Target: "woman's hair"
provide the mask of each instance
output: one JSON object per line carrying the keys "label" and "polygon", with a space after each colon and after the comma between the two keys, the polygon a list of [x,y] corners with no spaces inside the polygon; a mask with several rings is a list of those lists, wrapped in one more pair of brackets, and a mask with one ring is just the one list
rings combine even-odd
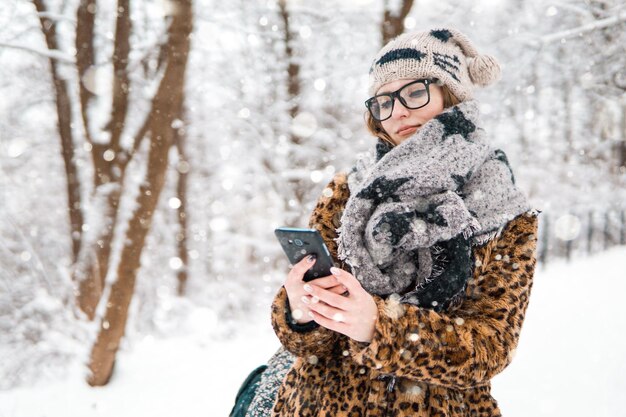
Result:
{"label": "woman's hair", "polygon": [[[392,146],[395,146],[395,144],[387,133],[383,128],[381,122],[374,119],[371,115],[369,111],[365,111],[365,117],[366,127],[372,135],[386,142]],[[446,85],[442,85],[443,100],[443,104],[444,108],[448,108],[460,103],[460,100],[457,99]]]}

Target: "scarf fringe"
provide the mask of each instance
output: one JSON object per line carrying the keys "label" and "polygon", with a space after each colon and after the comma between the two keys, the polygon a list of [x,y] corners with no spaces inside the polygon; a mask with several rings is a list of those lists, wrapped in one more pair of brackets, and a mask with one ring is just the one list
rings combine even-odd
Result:
{"label": "scarf fringe", "polygon": [[441,246],[437,245],[436,245],[431,248],[431,253],[434,255],[438,255],[444,252],[444,250]]}
{"label": "scarf fringe", "polygon": [[425,278],[422,282],[418,283],[415,287],[415,290],[422,290],[436,278],[436,277],[431,274],[430,276]]}
{"label": "scarf fringe", "polygon": [[[444,249],[438,246],[432,247],[431,257],[433,265],[431,269],[430,275],[419,282],[415,287],[416,290],[422,290],[429,284],[444,273],[446,268],[444,267],[449,263],[449,259],[444,253]],[[439,253],[433,253],[436,249]]]}
{"label": "scarf fringe", "polygon": [[479,222],[474,218],[472,216],[472,218],[470,222],[466,228],[461,232],[463,236],[466,240],[471,238],[472,237],[481,230],[481,226]]}

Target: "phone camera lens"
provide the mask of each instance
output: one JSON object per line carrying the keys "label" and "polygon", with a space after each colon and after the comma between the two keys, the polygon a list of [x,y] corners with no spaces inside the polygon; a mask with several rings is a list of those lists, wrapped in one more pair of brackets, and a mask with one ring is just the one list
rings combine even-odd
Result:
{"label": "phone camera lens", "polygon": [[298,239],[295,239],[294,242],[296,246],[303,246],[303,244],[302,240]]}

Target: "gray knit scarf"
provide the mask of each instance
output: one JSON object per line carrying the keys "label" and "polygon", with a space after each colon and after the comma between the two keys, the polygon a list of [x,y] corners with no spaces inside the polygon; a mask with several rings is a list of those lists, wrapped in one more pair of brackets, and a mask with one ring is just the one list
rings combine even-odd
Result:
{"label": "gray knit scarf", "polygon": [[346,204],[338,231],[338,256],[352,267],[352,272],[368,292],[379,295],[402,294],[401,301],[441,311],[460,299],[473,269],[471,246],[484,242],[513,218],[529,209],[526,198],[518,188],[504,152],[490,147],[480,126],[478,104],[474,99],[447,109],[424,125],[416,134],[395,147],[387,147],[379,140],[377,161],[359,160],[347,178],[351,196]]}

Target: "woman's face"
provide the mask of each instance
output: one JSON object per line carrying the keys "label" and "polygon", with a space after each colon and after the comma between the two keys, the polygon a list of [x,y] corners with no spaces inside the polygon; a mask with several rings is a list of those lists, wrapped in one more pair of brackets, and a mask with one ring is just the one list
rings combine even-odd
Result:
{"label": "woman's face", "polygon": [[[397,145],[408,138],[417,131],[428,121],[442,112],[444,108],[443,92],[441,87],[435,84],[429,84],[430,96],[430,102],[425,106],[414,110],[405,108],[396,98],[391,117],[381,122],[383,128],[393,141]],[[414,80],[401,79],[382,85],[376,94],[386,93],[395,91]]]}

